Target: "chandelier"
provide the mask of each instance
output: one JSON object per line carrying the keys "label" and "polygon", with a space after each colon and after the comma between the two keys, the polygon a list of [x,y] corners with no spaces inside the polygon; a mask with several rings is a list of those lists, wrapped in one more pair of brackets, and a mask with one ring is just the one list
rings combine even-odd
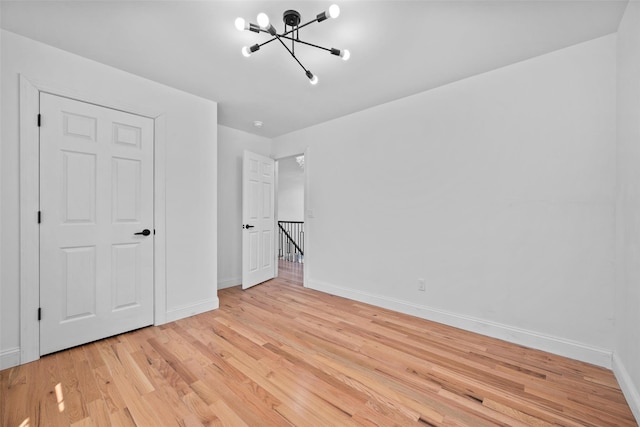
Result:
{"label": "chandelier", "polygon": [[[296,55],[295,48],[297,43],[302,44],[326,51],[345,60],[349,60],[350,52],[346,49],[342,49],[328,48],[304,41],[299,38],[299,30],[304,27],[316,22],[322,22],[329,18],[336,18],[340,15],[340,10],[339,6],[334,4],[328,10],[317,15],[316,18],[304,24],[300,24],[301,20],[301,14],[295,10],[288,10],[283,13],[283,20],[285,27],[284,32],[279,35],[275,28],[270,22],[269,17],[264,13],[257,14],[257,24],[247,22],[241,17],[237,18],[235,22],[235,27],[241,31],[246,30],[258,33],[262,32],[270,34],[272,38],[262,43],[243,47],[241,52],[245,57],[249,57],[263,46],[276,40],[288,51],[295,60],[303,69],[311,84],[316,85],[319,78],[315,75],[302,64]],[[284,40],[292,42],[290,48]]]}

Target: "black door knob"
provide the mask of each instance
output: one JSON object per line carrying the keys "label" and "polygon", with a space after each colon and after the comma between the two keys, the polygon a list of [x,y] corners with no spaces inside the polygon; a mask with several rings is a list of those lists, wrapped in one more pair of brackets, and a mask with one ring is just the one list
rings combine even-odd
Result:
{"label": "black door knob", "polygon": [[151,234],[151,231],[148,229],[144,229],[144,230],[140,232],[134,233],[134,235],[140,235],[147,236]]}
{"label": "black door knob", "polygon": [[254,228],[255,226],[247,224],[248,225],[244,225],[243,228],[247,229]]}

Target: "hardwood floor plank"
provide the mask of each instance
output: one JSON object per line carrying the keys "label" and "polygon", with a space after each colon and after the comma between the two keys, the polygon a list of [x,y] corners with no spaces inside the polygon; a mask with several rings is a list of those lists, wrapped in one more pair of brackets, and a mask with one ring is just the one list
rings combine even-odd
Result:
{"label": "hardwood floor plank", "polygon": [[149,405],[129,377],[128,373],[118,357],[116,347],[117,341],[111,338],[98,343],[102,356],[106,366],[109,370],[113,382],[126,405],[125,409],[131,417],[136,425],[162,425],[163,421],[158,415],[154,408]]}
{"label": "hardwood floor plank", "polygon": [[281,277],[244,291],[237,287],[219,291],[220,309],[156,327],[145,328],[46,356],[30,364],[0,371],[0,422],[3,427],[33,426],[178,426],[185,427],[216,426],[458,426],[477,427],[500,426],[638,426],[612,372],[606,369],[342,298],[303,288],[301,264],[281,263]]}
{"label": "hardwood floor plank", "polygon": [[213,382],[208,385],[217,388],[221,394],[224,400],[232,410],[236,414],[245,422],[250,425],[267,425],[284,426],[289,424],[275,409],[281,402],[263,388],[253,381],[249,380],[234,367],[225,362],[222,366],[211,366],[207,368],[212,373]]}
{"label": "hardwood floor plank", "polygon": [[[45,425],[49,423],[53,425],[68,425],[70,421],[64,406],[61,404],[64,397],[61,393],[63,389],[61,382],[61,378],[57,363],[58,355],[54,354],[46,358],[44,365],[44,375],[41,379],[45,385],[41,389],[45,394],[38,404],[39,409],[31,413],[41,413],[41,417],[35,416],[34,419],[39,419],[40,425]],[[31,401],[29,396],[24,402],[27,404]],[[31,363],[40,363],[40,361]],[[27,367],[33,364],[28,364]]]}
{"label": "hardwood floor plank", "polygon": [[124,347],[121,342],[114,346],[116,354],[122,365],[122,367],[127,373],[129,379],[140,395],[144,395],[156,390],[133,357],[139,352],[132,352]]}
{"label": "hardwood floor plank", "polygon": [[214,402],[210,407],[220,421],[220,425],[226,427],[248,427],[244,420],[240,417],[222,400],[217,400],[219,401]]}
{"label": "hardwood floor plank", "polygon": [[137,425],[134,420],[128,408],[124,408],[123,410],[117,411],[110,414],[111,425],[113,426],[132,427],[136,427]]}
{"label": "hardwood floor plank", "polygon": [[[252,377],[258,377],[263,379],[264,387],[274,394],[282,402],[277,411],[282,414],[289,414],[285,418],[297,425],[305,419],[314,420],[314,424],[321,425],[353,425],[350,420],[351,414],[348,407],[334,399],[333,396],[329,397],[309,383],[308,378],[302,378],[294,373],[286,361],[265,359],[260,364],[263,368],[260,373],[256,372]],[[288,392],[292,389],[296,390],[295,396]],[[244,366],[244,369],[251,368]],[[285,405],[289,409],[284,409]]]}
{"label": "hardwood floor plank", "polygon": [[89,417],[95,427],[108,427],[112,425],[110,413],[104,401],[99,399],[87,403],[87,408],[89,415]]}
{"label": "hardwood floor plank", "polygon": [[92,370],[97,386],[100,391],[102,396],[102,400],[105,404],[105,406],[110,413],[118,412],[126,408],[126,405],[106,365],[102,365]]}
{"label": "hardwood floor plank", "polygon": [[216,415],[206,403],[194,392],[183,396],[182,399],[185,405],[186,409],[192,414],[194,414],[203,425],[207,425],[215,423],[219,421]]}
{"label": "hardwood floor plank", "polygon": [[79,392],[84,402],[89,403],[102,399],[102,395],[98,386],[85,351],[83,346],[72,349],[71,354],[76,374],[78,378],[78,384]]}

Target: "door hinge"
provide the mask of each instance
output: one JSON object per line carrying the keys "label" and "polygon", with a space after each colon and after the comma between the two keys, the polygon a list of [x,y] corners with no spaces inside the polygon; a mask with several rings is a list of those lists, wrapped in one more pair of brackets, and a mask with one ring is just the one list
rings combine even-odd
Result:
{"label": "door hinge", "polygon": [[37,126],[40,127],[41,127],[41,114],[38,114],[37,117]]}
{"label": "door hinge", "polygon": [[154,228],[153,232],[154,236],[156,234],[156,230]]}
{"label": "door hinge", "polygon": [[37,312],[38,317],[38,321],[42,320],[41,319],[41,317],[42,311],[40,307],[38,309],[38,314]]}
{"label": "door hinge", "polygon": [[41,217],[42,219],[41,212],[42,211],[38,211],[37,216],[37,223],[40,224],[41,222]]}

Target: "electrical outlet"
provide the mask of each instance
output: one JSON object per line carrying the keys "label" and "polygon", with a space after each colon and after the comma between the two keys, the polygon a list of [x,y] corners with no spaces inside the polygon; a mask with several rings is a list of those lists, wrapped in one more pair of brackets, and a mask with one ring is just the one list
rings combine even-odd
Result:
{"label": "electrical outlet", "polygon": [[421,291],[426,291],[425,279],[419,278],[418,281],[418,290]]}

